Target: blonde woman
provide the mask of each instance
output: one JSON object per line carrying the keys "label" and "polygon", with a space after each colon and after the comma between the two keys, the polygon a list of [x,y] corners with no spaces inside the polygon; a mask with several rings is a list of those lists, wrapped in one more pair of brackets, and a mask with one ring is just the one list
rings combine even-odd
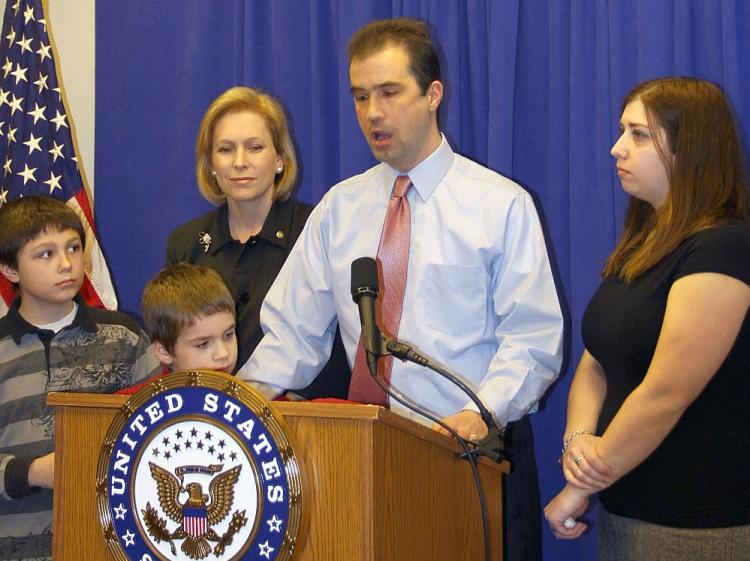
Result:
{"label": "blonde woman", "polygon": [[[263,336],[258,318],[261,304],[303,228],[312,206],[297,201],[291,196],[297,176],[297,162],[286,116],[280,103],[271,95],[249,87],[234,87],[224,92],[211,103],[200,124],[196,145],[196,175],[201,194],[217,208],[175,229],[169,237],[167,248],[167,265],[173,265],[183,261],[215,269],[220,273],[235,298],[239,352],[236,369],[244,364]],[[306,397],[347,397],[350,373],[342,343],[337,335],[329,364],[313,385],[298,393]]]}

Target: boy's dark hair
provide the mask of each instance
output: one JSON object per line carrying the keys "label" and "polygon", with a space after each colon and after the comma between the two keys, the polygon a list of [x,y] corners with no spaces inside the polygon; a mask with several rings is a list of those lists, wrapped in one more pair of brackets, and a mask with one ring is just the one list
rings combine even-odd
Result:
{"label": "boy's dark hair", "polygon": [[184,329],[193,325],[198,317],[212,315],[219,312],[235,314],[234,299],[219,273],[212,269],[183,262],[176,265],[167,267],[160,271],[145,287],[141,302],[141,310],[146,332],[152,340],[160,343],[171,353],[177,340]]}
{"label": "boy's dark hair", "polygon": [[0,263],[14,268],[18,268],[18,254],[26,244],[44,232],[55,231],[74,230],[80,237],[82,245],[85,249],[85,232],[80,219],[76,212],[61,201],[48,196],[38,195],[29,195],[11,201],[0,206]]}
{"label": "boy's dark hair", "polygon": [[374,21],[360,28],[351,39],[348,45],[348,55],[350,64],[356,59],[363,59],[391,45],[402,47],[408,55],[410,60],[410,70],[424,94],[432,82],[441,80],[440,63],[436,49],[431,40],[428,26],[424,21],[408,18],[394,18]]}

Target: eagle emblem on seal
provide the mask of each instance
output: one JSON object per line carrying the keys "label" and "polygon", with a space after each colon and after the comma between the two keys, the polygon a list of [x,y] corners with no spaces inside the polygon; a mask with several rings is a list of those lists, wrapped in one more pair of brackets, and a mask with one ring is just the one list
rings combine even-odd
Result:
{"label": "eagle emblem on seal", "polygon": [[[239,465],[222,472],[223,465],[197,466],[182,466],[175,470],[176,475],[152,462],[148,462],[151,475],[157,486],[159,503],[164,514],[179,526],[171,533],[167,528],[167,520],[161,517],[155,508],[148,502],[142,512],[147,531],[156,543],[164,541],[169,543],[173,555],[177,554],[175,540],[182,540],[181,551],[191,559],[205,559],[212,551],[215,556],[222,555],[236,533],[248,523],[245,511],[234,510],[227,532],[222,535],[217,534],[212,527],[222,522],[230,513],[234,499],[234,489],[243,466]],[[218,472],[210,481],[208,494],[204,494],[202,484],[194,480],[184,485],[183,477],[185,473],[199,473],[212,475]],[[210,542],[215,543],[212,549]]]}

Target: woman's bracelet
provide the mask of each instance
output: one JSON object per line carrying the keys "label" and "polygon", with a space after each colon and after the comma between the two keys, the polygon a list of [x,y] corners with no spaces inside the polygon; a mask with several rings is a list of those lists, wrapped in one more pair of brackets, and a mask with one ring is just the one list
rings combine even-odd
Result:
{"label": "woman's bracelet", "polygon": [[596,436],[593,432],[585,430],[578,430],[569,435],[564,441],[559,459],[558,458],[558,462],[561,466],[568,448],[573,441],[579,436],[583,435],[587,435]]}

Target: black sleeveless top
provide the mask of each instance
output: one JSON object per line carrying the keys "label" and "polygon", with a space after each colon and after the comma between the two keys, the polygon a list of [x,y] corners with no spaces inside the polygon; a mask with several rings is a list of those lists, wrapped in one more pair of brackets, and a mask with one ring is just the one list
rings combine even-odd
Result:
{"label": "black sleeveless top", "polygon": [[[601,504],[611,513],[667,526],[691,528],[725,527],[750,524],[750,321],[746,316],[736,341],[727,358],[704,390],[690,406],[664,441],[644,462],[600,495]],[[585,311],[582,326],[584,345],[605,370],[607,393],[598,423],[598,435],[604,432],[626,398],[643,379],[651,361],[662,325],[668,294],[673,283],[681,277],[700,272],[722,273],[750,284],[750,226],[734,222],[702,231],[685,240],[672,254],[628,284],[612,277],[604,279]]]}

